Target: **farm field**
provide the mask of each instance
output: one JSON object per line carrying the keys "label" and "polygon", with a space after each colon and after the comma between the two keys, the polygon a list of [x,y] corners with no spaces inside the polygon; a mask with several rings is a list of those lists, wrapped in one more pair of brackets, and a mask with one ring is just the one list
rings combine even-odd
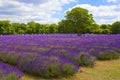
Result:
{"label": "farm field", "polygon": [[120,14],[119,16],[120,10],[120,0],[95,0],[91,1],[87,0],[0,0],[0,80],[120,80]]}
{"label": "farm field", "polygon": [[[17,75],[12,75],[12,80],[16,80],[17,76],[17,79],[30,80],[28,79],[33,77],[22,74],[25,73],[44,78],[52,79],[57,78],[57,79],[62,78],[65,80],[72,80],[76,78],[79,80],[91,80],[86,78],[88,78],[88,76],[93,80],[95,79],[100,80],[119,80],[120,78],[120,69],[120,64],[119,66],[120,60],[119,58],[120,54],[120,36],[119,34],[115,35],[102,35],[88,34],[84,34],[80,36],[77,36],[77,34],[45,34],[41,35],[1,35],[0,38],[0,59],[1,65],[7,64],[6,70],[9,69],[9,66],[14,66],[13,70],[8,73],[7,75],[3,76],[0,75],[0,78],[4,78],[5,76],[9,76],[10,72],[13,73],[13,71]],[[0,68],[1,73],[5,72],[6,71],[2,69],[4,68]],[[112,60],[114,59],[118,59],[119,60]],[[70,77],[68,78],[63,78],[64,77]],[[98,61],[98,60],[102,60],[103,61]],[[34,80],[34,76],[33,79]]]}

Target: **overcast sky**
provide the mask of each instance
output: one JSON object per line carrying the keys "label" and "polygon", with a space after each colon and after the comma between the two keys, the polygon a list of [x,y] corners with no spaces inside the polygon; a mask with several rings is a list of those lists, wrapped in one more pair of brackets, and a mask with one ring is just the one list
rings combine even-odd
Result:
{"label": "overcast sky", "polygon": [[0,0],[0,20],[5,20],[7,19],[12,21],[13,22],[26,22],[24,23],[31,21],[35,21],[41,23],[56,23],[63,19],[66,14],[65,12],[75,7],[80,7],[88,9],[91,14],[92,12],[95,21],[99,24],[110,24],[116,21],[120,21],[120,0]]}

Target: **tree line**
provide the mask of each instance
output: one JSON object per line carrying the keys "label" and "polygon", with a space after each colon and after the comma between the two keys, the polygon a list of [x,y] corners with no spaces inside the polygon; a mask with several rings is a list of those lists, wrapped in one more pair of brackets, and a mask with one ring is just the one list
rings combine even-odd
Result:
{"label": "tree line", "polygon": [[0,21],[0,34],[45,34],[43,33],[47,34],[52,33],[50,34],[54,33],[58,33],[58,25],[56,24],[43,24],[37,23],[33,21],[26,23],[28,24],[22,23],[12,23],[8,20],[2,20],[4,21]]}
{"label": "tree line", "polygon": [[69,34],[67,33],[74,34],[74,33],[81,34],[89,33],[100,34],[120,34],[120,21],[113,22],[112,24],[103,24],[99,25],[94,21],[92,13],[91,15],[88,10],[83,8],[77,7],[71,10],[67,11],[66,14],[65,19],[61,20],[58,24],[41,24],[34,21],[33,21],[26,23],[13,23],[8,20],[1,20],[0,23],[0,34],[8,35],[9,34],[50,34],[61,33],[65,34],[65,33]]}

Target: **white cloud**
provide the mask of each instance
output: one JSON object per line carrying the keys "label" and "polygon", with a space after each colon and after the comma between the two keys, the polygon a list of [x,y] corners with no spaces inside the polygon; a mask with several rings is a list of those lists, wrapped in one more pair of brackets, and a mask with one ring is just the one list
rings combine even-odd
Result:
{"label": "white cloud", "polygon": [[50,1],[48,0],[19,0],[19,2],[25,3],[36,4],[40,4]]}
{"label": "white cloud", "polygon": [[58,22],[59,20],[59,18],[53,17],[55,14],[59,14],[60,11],[61,13],[63,9],[63,5],[70,4],[71,2],[75,2],[77,0],[30,0],[32,1],[28,0],[30,1],[24,0],[0,0],[0,20],[7,19],[11,20],[13,22],[27,22],[33,20],[34,20],[41,23],[51,23]]}
{"label": "white cloud", "polygon": [[87,4],[79,4],[75,6],[72,8],[79,7],[80,7],[88,9],[90,13],[92,13],[95,20],[98,24],[105,24],[103,23],[107,24],[110,24],[116,21],[120,21],[120,5],[107,5],[109,6],[106,5],[94,6]]}
{"label": "white cloud", "polygon": [[76,0],[60,0],[61,3],[68,4],[71,2],[76,2]]}
{"label": "white cloud", "polygon": [[107,0],[107,2],[119,3],[120,1],[120,0]]}
{"label": "white cloud", "polygon": [[[73,2],[75,2],[78,0],[0,0],[0,20],[7,19],[11,20],[13,22],[27,22],[32,20],[42,23],[55,23],[59,21],[60,21],[59,15],[64,14],[63,10],[63,6],[69,4]],[[87,4],[79,4],[73,7],[79,7],[77,6],[82,7],[88,9],[93,15],[96,22],[100,24],[103,23],[111,23],[115,21],[120,20],[120,4],[115,5],[111,5],[107,6],[107,5],[94,6]],[[107,0],[107,2],[113,2],[115,3],[120,2],[120,0]]]}

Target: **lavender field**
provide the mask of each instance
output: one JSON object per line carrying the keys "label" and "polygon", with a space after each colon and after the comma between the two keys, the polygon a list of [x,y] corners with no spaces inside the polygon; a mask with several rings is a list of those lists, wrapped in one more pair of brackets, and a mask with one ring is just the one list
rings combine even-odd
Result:
{"label": "lavender field", "polygon": [[[119,34],[115,35],[101,35],[89,34],[85,34],[81,36],[77,36],[77,34],[45,34],[41,35],[1,35],[0,38],[0,64],[3,65],[5,65],[3,63],[7,64],[5,69],[8,71],[10,71],[6,74],[14,72],[16,73],[18,78],[22,77],[24,71],[25,72],[34,75],[35,75],[47,78],[52,77],[60,77],[69,76],[74,74],[79,71],[81,66],[87,66],[91,67],[94,66],[95,62],[96,59],[105,60],[115,59],[119,58],[120,52],[120,36]],[[8,67],[11,65],[15,67],[16,68],[11,71],[6,69],[10,69],[12,67]],[[4,69],[0,67],[0,77],[2,77],[1,72]],[[18,69],[17,73],[16,70],[16,69]],[[115,56],[113,55],[114,53],[115,55]]]}

